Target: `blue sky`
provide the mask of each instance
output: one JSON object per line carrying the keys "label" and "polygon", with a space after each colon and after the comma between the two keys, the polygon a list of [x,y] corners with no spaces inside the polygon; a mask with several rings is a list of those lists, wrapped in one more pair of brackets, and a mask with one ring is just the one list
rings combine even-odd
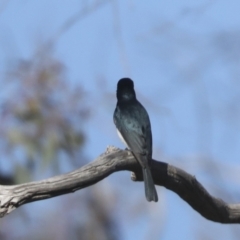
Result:
{"label": "blue sky", "polygon": [[[112,117],[116,102],[115,97],[117,79],[128,76],[134,79],[138,98],[148,110],[152,124],[154,147],[154,158],[165,161],[184,169],[195,176],[214,196],[223,198],[228,201],[239,201],[240,195],[238,191],[240,182],[238,171],[239,167],[240,143],[239,133],[240,127],[240,110],[238,103],[240,92],[239,84],[240,44],[240,2],[235,0],[226,1],[147,1],[102,1],[101,5],[92,10],[90,9],[96,1],[68,1],[64,0],[20,1],[2,1],[0,8],[0,71],[3,76],[6,68],[18,59],[31,59],[39,47],[55,38],[54,53],[66,66],[70,85],[81,84],[91,99],[90,104],[93,108],[91,120],[87,124],[86,130],[89,136],[85,151],[91,160],[106,150],[107,145],[113,145],[123,148],[115,132]],[[211,239],[236,239],[237,226],[216,224],[204,219],[175,194],[158,186],[160,203],[146,205],[146,215],[129,227],[124,224],[124,214],[118,213],[125,239],[135,239],[138,235],[147,240],[145,228],[148,221],[159,221],[155,228],[162,228],[161,239],[202,239],[207,236]],[[59,28],[72,16],[82,10],[86,15],[74,23],[69,29],[58,36]],[[119,184],[119,179],[130,178],[128,173],[118,173],[118,176],[110,176],[105,183]],[[142,184],[123,182],[129,183],[131,191],[136,188],[136,194],[143,194]],[[129,202],[134,206],[135,197]],[[98,126],[104,121],[103,127]]]}

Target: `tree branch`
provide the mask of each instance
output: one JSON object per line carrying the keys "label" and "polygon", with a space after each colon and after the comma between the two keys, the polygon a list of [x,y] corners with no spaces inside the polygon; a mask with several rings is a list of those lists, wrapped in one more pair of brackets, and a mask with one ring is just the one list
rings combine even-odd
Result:
{"label": "tree branch", "polygon": [[[115,172],[124,170],[133,171],[135,174],[133,180],[142,181],[142,176],[140,167],[129,151],[125,151],[112,147],[108,147],[105,153],[101,155],[94,161],[72,172],[40,181],[10,186],[6,186],[0,185],[0,217],[4,216],[20,206],[24,204],[61,195],[64,194],[74,192],[80,189],[85,188],[98,182]],[[226,204],[223,200],[212,197],[196,179],[196,178],[182,170],[166,163],[160,162],[153,160],[152,163],[152,172],[155,184],[158,185],[163,186],[179,195],[184,200],[194,209],[204,217],[215,222],[226,223],[240,223],[240,204]]]}

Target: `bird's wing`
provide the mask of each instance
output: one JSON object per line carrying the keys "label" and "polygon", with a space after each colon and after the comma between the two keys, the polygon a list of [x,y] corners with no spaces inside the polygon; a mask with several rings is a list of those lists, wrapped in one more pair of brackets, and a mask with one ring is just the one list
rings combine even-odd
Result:
{"label": "bird's wing", "polygon": [[133,152],[145,155],[147,152],[146,137],[142,132],[141,128],[133,128],[129,129],[128,127],[124,126],[122,126],[120,130],[119,128],[119,131],[127,144],[128,144],[129,147]]}
{"label": "bird's wing", "polygon": [[148,157],[151,150],[147,148],[147,136],[146,134],[149,129],[145,129],[143,126],[139,126],[137,123],[129,125],[129,123],[127,124],[116,124],[119,131],[125,141],[127,145],[133,153],[142,166],[145,167],[148,163]]}

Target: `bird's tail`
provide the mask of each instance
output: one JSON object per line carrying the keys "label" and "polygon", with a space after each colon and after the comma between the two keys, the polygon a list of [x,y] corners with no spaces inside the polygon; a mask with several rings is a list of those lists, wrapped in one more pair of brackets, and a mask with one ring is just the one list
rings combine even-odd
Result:
{"label": "bird's tail", "polygon": [[152,201],[156,202],[158,201],[158,197],[157,193],[152,176],[151,172],[149,168],[150,167],[145,167],[147,168],[143,168],[143,176],[145,188],[145,192],[146,198],[149,202]]}

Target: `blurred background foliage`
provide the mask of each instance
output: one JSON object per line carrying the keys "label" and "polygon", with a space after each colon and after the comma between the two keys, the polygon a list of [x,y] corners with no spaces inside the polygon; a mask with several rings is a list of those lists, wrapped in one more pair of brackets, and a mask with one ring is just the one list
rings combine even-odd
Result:
{"label": "blurred background foliage", "polygon": [[[64,65],[53,56],[52,52],[39,52],[33,59],[16,61],[16,64],[6,71],[6,76],[2,83],[8,93],[2,102],[1,111],[1,144],[4,157],[2,161],[6,161],[11,164],[11,171],[7,174],[2,172],[0,176],[1,184],[17,184],[45,178],[72,170],[87,163],[88,159],[83,152],[84,144],[86,140],[86,133],[84,130],[84,124],[89,117],[89,107],[87,101],[87,94],[81,86],[70,87],[65,71]],[[44,229],[47,231],[40,231],[38,234],[29,232],[24,234],[24,239],[97,239],[101,240],[110,239],[119,239],[116,234],[116,227],[111,213],[108,209],[108,203],[103,200],[97,189],[93,188],[86,194],[81,194],[81,198],[77,196],[70,198],[65,205],[69,205],[70,209],[65,208],[65,211],[72,212],[78,208],[79,218],[84,210],[84,219],[83,223],[76,226],[64,226],[64,229],[74,227],[65,235],[56,237],[60,233],[53,232],[51,237],[50,229]],[[45,217],[54,222],[57,230],[58,221],[57,218],[52,219],[46,211]],[[13,236],[9,237],[8,232],[4,231],[6,233],[1,235],[1,239],[13,239]],[[20,214],[16,213],[15,217]],[[100,192],[104,192],[103,188]]]}
{"label": "blurred background foliage", "polygon": [[[20,183],[32,180],[37,172],[46,171],[47,167],[53,169],[55,174],[62,172],[59,159],[64,153],[69,161],[77,161],[74,155],[81,156],[85,138],[83,130],[83,124],[89,116],[89,112],[86,102],[84,102],[85,94],[80,86],[73,89],[69,87],[63,64],[48,53],[40,53],[32,59],[27,61],[21,60],[17,62],[13,69],[9,70],[3,83],[6,89],[9,89],[10,93],[2,103],[1,120],[1,140],[7,155],[14,157],[13,166],[15,169],[13,176],[15,182]],[[84,163],[83,157],[81,165]],[[77,165],[79,166],[79,160]]]}

